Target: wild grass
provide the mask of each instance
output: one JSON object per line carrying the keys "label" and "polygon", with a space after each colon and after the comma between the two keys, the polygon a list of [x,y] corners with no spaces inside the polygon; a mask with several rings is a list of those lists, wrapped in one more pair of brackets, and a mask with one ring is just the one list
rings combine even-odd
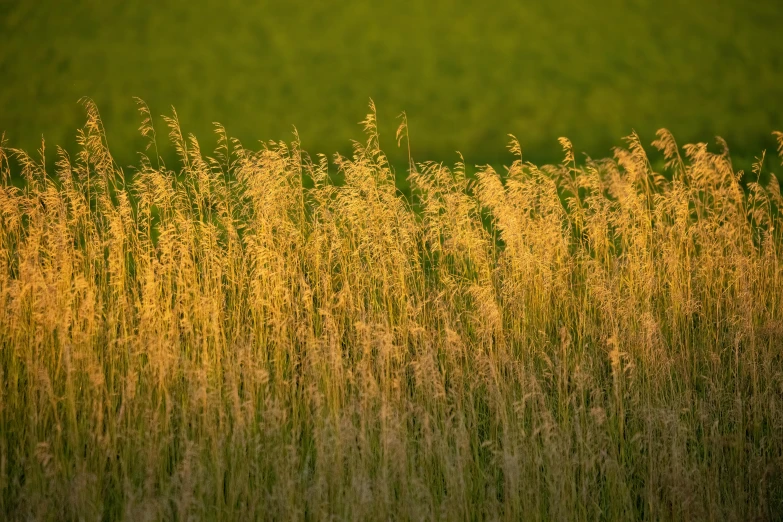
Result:
{"label": "wild grass", "polygon": [[[88,116],[75,158],[60,150],[54,167],[12,148],[0,148],[0,509],[3,518],[54,520],[448,519],[453,520],[770,520],[783,514],[783,201],[777,179],[741,186],[727,152],[711,153],[703,143],[680,148],[665,130],[654,144],[666,157],[666,172],[655,173],[636,135],[610,159],[576,164],[570,141],[563,139],[565,162],[542,167],[523,162],[517,141],[510,148],[518,158],[502,175],[487,167],[471,178],[462,164],[410,163],[411,198],[401,198],[378,138],[374,109],[365,121],[367,141],[355,144],[353,157],[310,157],[295,140],[248,150],[217,126],[218,148],[206,157],[194,136],[183,137],[175,113],[167,121],[181,163],[175,167],[160,163],[153,146],[140,155],[136,172],[121,172],[111,157],[96,106],[86,101]],[[142,134],[157,144],[149,110],[142,103]],[[21,189],[10,181],[10,162],[20,163],[25,180]]]}

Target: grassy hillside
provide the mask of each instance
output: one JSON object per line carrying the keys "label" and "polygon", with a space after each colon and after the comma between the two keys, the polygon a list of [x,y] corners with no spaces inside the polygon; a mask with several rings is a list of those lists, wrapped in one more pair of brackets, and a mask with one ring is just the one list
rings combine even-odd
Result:
{"label": "grassy hillside", "polygon": [[[136,132],[132,95],[144,98],[158,115],[176,104],[184,127],[209,141],[212,120],[223,121],[229,132],[249,144],[258,139],[289,139],[295,123],[306,147],[322,151],[346,150],[370,96],[378,105],[381,134],[392,138],[400,111],[408,112],[416,156],[455,159],[454,150],[463,151],[469,164],[502,160],[507,132],[517,135],[531,161],[556,161],[559,156],[558,136],[570,136],[577,150],[599,158],[634,128],[648,142],[659,127],[668,127],[684,142],[707,141],[717,134],[731,142],[735,158],[751,158],[770,143],[769,128],[780,128],[783,111],[783,11],[780,2],[639,0],[635,1],[473,2],[436,0],[427,2],[243,2],[228,0],[200,4],[162,0],[155,2],[0,2],[0,129],[8,132],[12,144],[34,150],[43,134],[54,143],[74,145],[72,132],[84,117],[76,102],[82,96],[91,96],[101,108],[114,153],[123,165],[131,162],[141,141]],[[391,149],[392,161],[401,158]]]}
{"label": "grassy hillside", "polygon": [[[783,198],[775,176],[743,191],[726,153],[712,154],[700,146],[679,147],[665,130],[655,144],[667,161],[666,177],[651,170],[643,145],[633,135],[614,159],[575,167],[570,141],[563,139],[564,162],[543,168],[516,160],[503,177],[488,167],[469,180],[462,165],[420,164],[410,177],[412,205],[398,194],[371,113],[365,121],[367,140],[338,162],[343,181],[336,186],[325,162],[292,143],[253,151],[224,138],[209,156],[170,119],[168,130],[181,159],[173,171],[143,154],[131,184],[114,168],[94,105],[87,104],[89,116],[79,153],[45,169],[20,151],[0,149],[0,518],[11,520],[656,520],[778,520],[783,510]],[[9,186],[8,155],[24,164],[24,187]]]}

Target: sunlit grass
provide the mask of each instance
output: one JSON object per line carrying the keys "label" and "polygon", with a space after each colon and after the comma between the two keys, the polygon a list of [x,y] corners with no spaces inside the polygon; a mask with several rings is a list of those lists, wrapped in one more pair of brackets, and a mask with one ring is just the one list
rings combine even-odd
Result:
{"label": "sunlit grass", "polygon": [[[783,313],[781,193],[777,180],[741,187],[727,154],[710,154],[703,144],[679,147],[665,130],[654,144],[666,157],[666,172],[654,172],[636,135],[610,159],[578,165],[565,138],[563,164],[540,167],[517,160],[501,176],[489,167],[467,177],[464,165],[411,164],[410,197],[401,197],[378,140],[374,109],[365,121],[367,137],[350,158],[310,156],[294,143],[272,143],[257,152],[246,149],[218,128],[218,148],[207,158],[194,137],[183,137],[175,114],[167,122],[181,161],[176,167],[159,165],[149,111],[142,103],[142,132],[153,146],[139,156],[137,172],[120,172],[111,158],[96,107],[87,101],[88,116],[76,158],[61,152],[56,166],[47,168],[20,150],[0,148],[0,513],[8,519],[275,519],[734,520],[773,519],[783,511]],[[22,165],[24,185],[10,184],[10,161]]]}

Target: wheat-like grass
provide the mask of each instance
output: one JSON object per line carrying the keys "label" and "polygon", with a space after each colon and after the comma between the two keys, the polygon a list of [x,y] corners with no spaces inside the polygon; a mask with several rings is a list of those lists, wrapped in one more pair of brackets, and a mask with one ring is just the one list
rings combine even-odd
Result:
{"label": "wheat-like grass", "polygon": [[[487,166],[474,179],[460,162],[452,169],[438,163],[410,164],[411,199],[400,197],[377,133],[374,106],[364,123],[368,140],[334,161],[345,182],[334,184],[326,157],[311,158],[296,140],[249,151],[217,125],[218,147],[212,157],[204,156],[195,137],[182,135],[175,111],[166,121],[181,164],[175,172],[160,161],[150,111],[141,101],[142,133],[151,142],[131,176],[113,162],[96,106],[86,99],[87,118],[75,159],[60,150],[54,170],[23,152],[0,145],[0,512],[8,519],[281,519],[730,520],[773,519],[783,513],[783,310],[781,194],[776,177],[742,186],[725,150],[713,155],[703,143],[679,148],[667,130],[657,136],[667,171],[655,173],[636,134],[609,159],[576,164],[572,145],[564,138],[565,162],[541,168],[524,162],[518,141],[510,145],[516,159],[502,176]],[[23,187],[11,184],[12,161],[21,165]],[[397,139],[408,138],[405,118]]]}

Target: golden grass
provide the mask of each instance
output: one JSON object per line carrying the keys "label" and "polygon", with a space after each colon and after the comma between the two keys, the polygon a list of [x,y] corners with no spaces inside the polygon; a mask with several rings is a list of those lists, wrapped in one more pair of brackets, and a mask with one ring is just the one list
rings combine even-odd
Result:
{"label": "golden grass", "polygon": [[[365,122],[369,139],[350,158],[336,157],[345,184],[333,184],[325,157],[310,158],[295,141],[248,151],[218,128],[219,148],[206,158],[194,137],[183,138],[175,114],[168,121],[181,163],[176,172],[143,154],[130,183],[113,163],[95,105],[87,101],[88,119],[73,160],[61,151],[53,175],[22,151],[0,147],[0,513],[7,519],[276,519],[731,520],[774,519],[783,513],[783,308],[781,194],[776,179],[741,187],[726,152],[713,155],[702,143],[679,148],[666,130],[654,144],[666,155],[666,176],[654,172],[636,135],[612,158],[577,166],[568,140],[563,165],[539,167],[516,160],[502,177],[488,167],[469,179],[463,165],[420,164],[411,171],[412,201],[400,197],[375,129],[374,111]],[[23,165],[24,188],[10,184],[9,160]],[[148,109],[142,103],[143,134],[156,143]]]}

